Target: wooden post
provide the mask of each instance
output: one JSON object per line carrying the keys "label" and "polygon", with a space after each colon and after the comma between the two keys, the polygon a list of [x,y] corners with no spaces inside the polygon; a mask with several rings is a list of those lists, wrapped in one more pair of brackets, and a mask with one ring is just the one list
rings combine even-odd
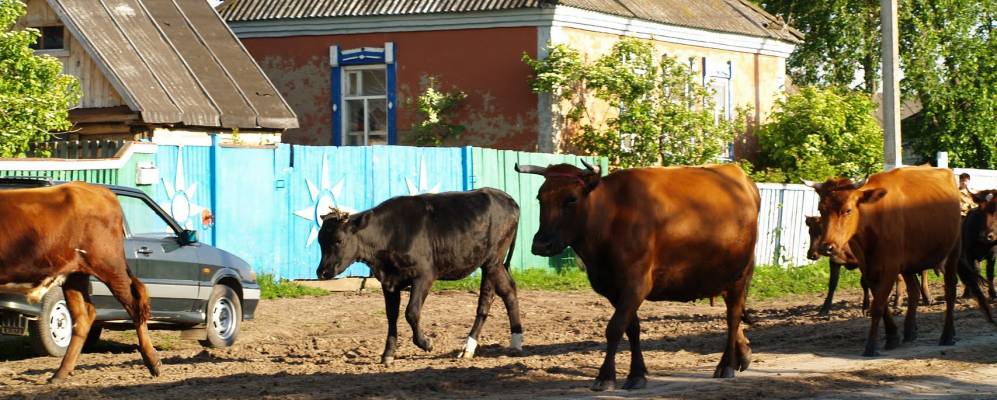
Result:
{"label": "wooden post", "polygon": [[902,165],[900,114],[899,67],[897,6],[897,0],[881,0],[882,40],[881,50],[882,54],[883,98],[882,102],[884,138],[884,159],[885,169],[890,169]]}

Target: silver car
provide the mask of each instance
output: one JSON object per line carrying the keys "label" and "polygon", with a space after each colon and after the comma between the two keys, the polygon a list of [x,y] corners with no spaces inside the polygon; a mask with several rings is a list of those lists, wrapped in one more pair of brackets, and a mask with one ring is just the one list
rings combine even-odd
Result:
{"label": "silver car", "polygon": [[[158,206],[145,192],[134,188],[109,185],[103,185],[115,193],[122,207],[125,219],[125,255],[130,269],[145,284],[150,297],[152,313],[150,329],[182,330],[182,338],[200,340],[202,345],[210,347],[227,347],[235,342],[242,321],[252,319],[260,297],[260,289],[254,273],[248,263],[228,252],[197,241],[196,231],[184,229]],[[22,295],[0,294],[0,335],[29,335],[32,346],[39,355],[62,356],[72,337],[72,319],[61,290],[49,290],[40,303],[31,304]],[[103,329],[132,329],[128,315],[103,283],[91,278],[89,292],[96,309],[96,321],[88,337],[87,344],[96,343]],[[40,178],[0,178],[0,190],[48,186],[63,183]]]}

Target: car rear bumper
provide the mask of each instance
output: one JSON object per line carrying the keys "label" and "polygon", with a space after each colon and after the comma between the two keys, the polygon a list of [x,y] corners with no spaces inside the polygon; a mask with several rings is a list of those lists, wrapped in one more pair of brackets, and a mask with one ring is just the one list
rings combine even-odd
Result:
{"label": "car rear bumper", "polygon": [[41,303],[29,303],[25,296],[16,294],[0,294],[0,310],[8,310],[30,316],[38,316],[41,312]]}

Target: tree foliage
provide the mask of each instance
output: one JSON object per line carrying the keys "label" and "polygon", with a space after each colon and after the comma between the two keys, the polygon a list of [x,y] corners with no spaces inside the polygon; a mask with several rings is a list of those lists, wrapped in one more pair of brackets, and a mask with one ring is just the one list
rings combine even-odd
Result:
{"label": "tree foliage", "polygon": [[438,89],[435,78],[430,78],[427,88],[417,99],[417,109],[423,120],[417,123],[412,128],[415,142],[420,145],[429,146],[442,146],[446,140],[458,138],[466,130],[465,126],[453,122],[454,115],[460,105],[467,96],[463,91],[457,90],[445,91]]}
{"label": "tree foliage", "polygon": [[929,160],[939,151],[949,151],[950,165],[957,167],[997,168],[997,69],[997,39],[994,34],[997,0],[905,0],[901,12],[902,29],[901,46],[905,78],[900,82],[904,92],[919,99],[923,107],[921,114],[903,126],[905,135],[918,155]]}
{"label": "tree foliage", "polygon": [[[697,81],[699,76],[671,57],[656,54],[650,42],[633,39],[622,39],[615,44],[609,53],[588,64],[582,62],[578,51],[565,45],[551,46],[544,60],[536,60],[524,54],[523,60],[534,71],[529,84],[536,93],[551,93],[557,101],[569,106],[561,111],[565,118],[577,128],[572,140],[574,145],[587,154],[607,156],[611,164],[626,167],[657,165],[695,165],[717,161],[743,120],[729,121],[714,116],[713,93]],[[590,96],[615,109],[602,119],[590,109]]]}
{"label": "tree foliage", "polygon": [[19,0],[0,0],[0,157],[11,157],[24,156],[32,143],[48,140],[50,132],[67,130],[72,126],[68,118],[68,110],[80,99],[79,82],[72,76],[63,75],[61,61],[49,56],[36,56],[30,47],[41,34],[35,29],[13,30],[14,24],[25,12],[26,6]]}
{"label": "tree foliage", "polygon": [[770,123],[763,125],[756,133],[761,148],[758,173],[752,174],[757,178],[767,181],[797,182],[801,179],[821,181],[832,176],[861,177],[879,171],[883,161],[883,136],[872,114],[874,106],[866,94],[842,89],[820,89],[813,87],[804,87],[799,93],[778,101]]}
{"label": "tree foliage", "polygon": [[[997,103],[994,83],[997,72],[997,39],[993,35],[997,0],[899,0],[899,35],[902,73],[901,89],[904,100],[918,100],[922,108],[920,114],[903,122],[904,139],[921,159],[932,160],[937,151],[948,151],[951,166],[986,168],[997,168],[997,119],[994,114]],[[781,0],[754,0],[766,10],[783,18],[806,35],[804,43],[800,44],[788,60],[789,75],[798,85],[851,86],[856,75],[861,75],[861,89],[869,93],[877,93],[880,79],[880,2],[876,0],[833,0],[811,1]]]}

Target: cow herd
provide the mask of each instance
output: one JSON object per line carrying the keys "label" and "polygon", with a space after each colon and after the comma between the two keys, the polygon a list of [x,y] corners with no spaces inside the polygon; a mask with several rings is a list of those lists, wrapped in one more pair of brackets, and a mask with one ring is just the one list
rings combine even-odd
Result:
{"label": "cow herd", "polygon": [[[547,166],[515,165],[517,173],[542,175],[544,181],[539,190],[539,227],[530,246],[534,255],[554,256],[571,247],[583,263],[591,287],[615,307],[605,331],[606,356],[591,388],[598,391],[616,388],[615,356],[623,335],[627,335],[631,355],[630,368],[622,389],[644,388],[647,372],[641,348],[639,308],[644,301],[690,301],[721,296],[726,304],[727,338],[713,377],[728,378],[751,365],[751,348],[741,326],[746,299],[754,269],[760,198],[756,184],[736,165],[623,169],[604,176],[599,169],[583,161],[584,168],[563,164]],[[975,195],[976,206],[965,218],[960,214],[960,195],[951,170],[922,166],[893,169],[860,181],[836,178],[819,183],[807,182],[818,193],[820,216],[806,219],[811,235],[810,259],[827,256],[832,266],[829,293],[820,314],[828,314],[841,266],[860,270],[871,322],[863,355],[879,355],[879,323],[885,327],[887,351],[917,338],[916,312],[920,297],[928,297],[924,273],[933,270],[944,275],[946,311],[940,345],[954,345],[954,308],[958,280],[962,280],[968,294],[976,299],[987,321],[994,322],[988,302],[979,285],[978,260],[988,260],[989,297],[995,297],[992,280],[994,245],[997,240],[997,202],[992,191]],[[509,270],[521,211],[513,198],[500,190],[487,189],[392,198],[371,209],[351,215],[334,209],[323,217],[318,239],[322,250],[317,277],[330,280],[356,261],[365,262],[382,285],[388,328],[381,363],[391,365],[397,345],[397,327],[402,289],[411,289],[405,313],[415,345],[428,352],[434,345],[419,324],[421,308],[435,280],[462,280],[480,268],[481,284],[475,320],[459,357],[471,358],[496,293],[504,302],[510,323],[511,347],[522,351],[523,333],[516,287]],[[148,340],[142,310],[148,310],[147,295],[119,257],[100,258],[104,254],[123,254],[119,237],[120,211],[104,210],[104,193],[86,193],[84,184],[72,184],[60,189],[64,205],[102,205],[70,219],[73,208],[61,208],[58,224],[68,221],[87,229],[56,241],[25,232],[5,232],[0,247],[0,289],[15,284],[33,288],[55,276],[70,276],[63,288],[76,324],[69,352],[52,380],[63,379],[72,369],[88,328],[86,315],[94,313],[88,298],[72,282],[85,282],[86,273],[106,282],[136,321],[143,356],[153,375],[158,374],[158,359]],[[888,298],[899,281],[906,289],[908,302],[902,338],[888,308]],[[34,259],[17,249],[41,244],[49,247],[44,260]],[[7,207],[11,199],[1,199],[0,215],[8,221],[22,218]],[[11,265],[55,265],[35,272]]]}

